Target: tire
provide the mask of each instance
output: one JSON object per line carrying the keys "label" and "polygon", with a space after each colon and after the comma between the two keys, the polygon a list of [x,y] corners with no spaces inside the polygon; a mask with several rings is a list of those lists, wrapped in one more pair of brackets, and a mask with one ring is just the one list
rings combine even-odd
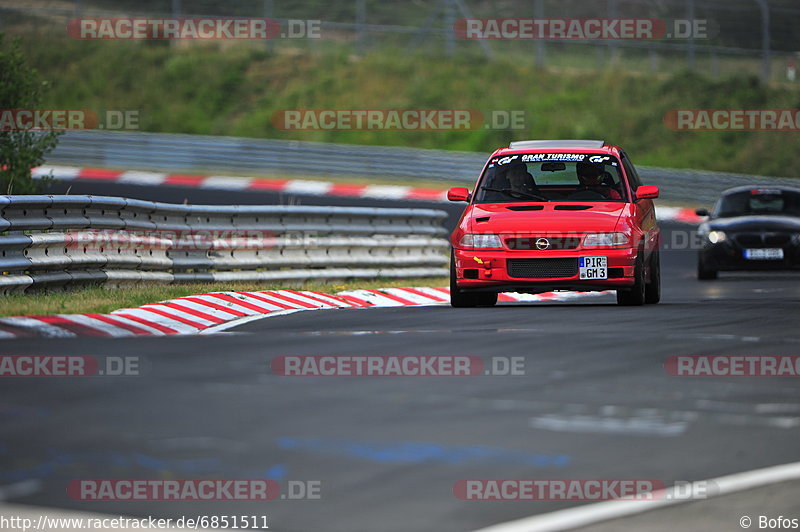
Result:
{"label": "tire", "polygon": [[642,251],[640,250],[635,269],[634,277],[635,279],[634,285],[629,289],[625,290],[617,290],[617,304],[624,306],[640,306],[644,304],[646,296],[646,288],[643,263]]}
{"label": "tire", "polygon": [[713,280],[717,279],[718,275],[718,271],[706,267],[702,258],[702,256],[698,256],[697,273],[697,279],[702,281],[707,280]]}
{"label": "tire", "polygon": [[460,290],[457,285],[454,256],[451,253],[450,276],[450,298],[451,306],[455,308],[465,308],[483,306],[493,306],[497,303],[498,293],[466,293]]}
{"label": "tire", "polygon": [[650,281],[645,288],[645,304],[658,304],[661,298],[661,286],[660,263],[660,250],[656,250],[651,254],[650,269]]}

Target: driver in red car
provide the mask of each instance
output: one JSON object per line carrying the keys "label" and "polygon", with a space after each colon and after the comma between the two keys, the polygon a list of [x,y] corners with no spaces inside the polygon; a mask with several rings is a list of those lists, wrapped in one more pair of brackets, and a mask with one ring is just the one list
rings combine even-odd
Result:
{"label": "driver in red car", "polygon": [[612,186],[604,181],[606,174],[604,170],[604,165],[595,163],[581,162],[576,163],[576,173],[581,184],[578,186],[577,191],[590,191],[601,195],[608,199],[621,199],[621,195]]}
{"label": "driver in red car", "polygon": [[538,194],[539,192],[534,179],[527,169],[526,165],[523,163],[521,164],[515,164],[508,169],[506,176],[512,190],[526,194]]}

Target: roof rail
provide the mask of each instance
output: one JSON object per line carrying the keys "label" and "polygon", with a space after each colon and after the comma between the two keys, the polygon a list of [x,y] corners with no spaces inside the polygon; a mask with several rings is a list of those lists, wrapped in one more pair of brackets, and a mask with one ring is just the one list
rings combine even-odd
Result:
{"label": "roof rail", "polygon": [[600,140],[527,140],[523,141],[516,141],[509,144],[509,149],[532,149],[571,148],[596,149],[604,147],[606,141]]}

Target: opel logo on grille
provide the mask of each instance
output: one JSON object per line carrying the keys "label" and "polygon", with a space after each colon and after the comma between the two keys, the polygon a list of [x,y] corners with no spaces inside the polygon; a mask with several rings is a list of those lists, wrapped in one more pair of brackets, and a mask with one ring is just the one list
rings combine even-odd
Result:
{"label": "opel logo on grille", "polygon": [[551,245],[549,240],[545,238],[540,238],[536,240],[535,244],[537,249],[540,250],[545,250],[550,249]]}

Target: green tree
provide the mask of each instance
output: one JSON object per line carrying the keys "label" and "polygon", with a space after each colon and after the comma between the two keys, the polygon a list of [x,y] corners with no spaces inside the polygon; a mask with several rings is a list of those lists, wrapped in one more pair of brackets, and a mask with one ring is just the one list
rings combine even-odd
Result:
{"label": "green tree", "polygon": [[[0,194],[23,194],[36,193],[48,180],[36,182],[31,177],[31,169],[43,163],[45,155],[55,148],[61,132],[49,131],[11,130],[5,127],[0,132]],[[18,38],[7,42],[4,34],[0,31],[0,114],[17,109],[36,109],[48,84],[39,80],[37,71],[29,66],[23,53]]]}

